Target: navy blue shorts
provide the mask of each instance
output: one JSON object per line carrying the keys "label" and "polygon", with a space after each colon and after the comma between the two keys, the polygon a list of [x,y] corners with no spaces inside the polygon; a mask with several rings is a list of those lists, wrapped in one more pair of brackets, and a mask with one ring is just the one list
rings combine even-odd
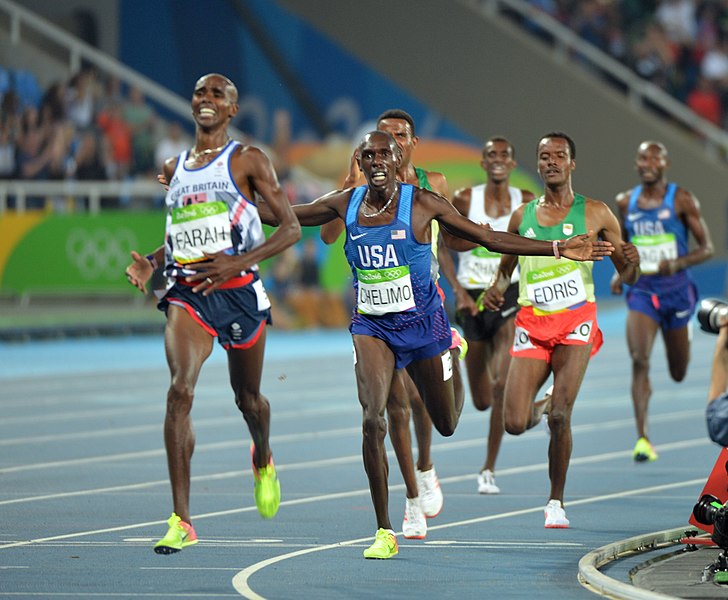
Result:
{"label": "navy blue shorts", "polygon": [[[475,317],[458,310],[455,321],[462,327],[465,338],[470,341],[482,341],[492,339],[500,327],[509,319],[514,318],[519,309],[518,300],[518,283],[511,283],[504,294],[504,305],[497,311],[482,310]],[[475,302],[484,290],[474,289],[466,291]]]}
{"label": "navy blue shorts", "polygon": [[179,279],[159,303],[158,308],[166,313],[170,304],[183,308],[211,335],[217,338],[220,345],[227,350],[231,348],[245,349],[253,346],[260,336],[265,325],[271,323],[270,304],[261,280],[256,273],[231,280],[207,296],[192,292],[193,286]]}
{"label": "navy blue shorts", "polygon": [[646,315],[658,323],[662,329],[678,329],[686,326],[692,318],[697,301],[697,290],[693,282],[685,286],[680,286],[658,295],[642,289],[630,288],[626,297],[629,310],[637,311]]}
{"label": "navy blue shorts", "polygon": [[441,354],[450,347],[452,340],[452,334],[449,321],[443,307],[441,305],[438,310],[419,321],[401,329],[391,329],[387,326],[390,322],[386,316],[378,317],[371,317],[364,315],[359,315],[349,328],[352,335],[366,335],[384,341],[393,353],[395,358],[395,368],[400,369],[417,360],[430,358]]}
{"label": "navy blue shorts", "polygon": [[728,447],[728,393],[724,393],[709,403],[706,410],[706,419],[709,436],[712,441],[724,447]]}

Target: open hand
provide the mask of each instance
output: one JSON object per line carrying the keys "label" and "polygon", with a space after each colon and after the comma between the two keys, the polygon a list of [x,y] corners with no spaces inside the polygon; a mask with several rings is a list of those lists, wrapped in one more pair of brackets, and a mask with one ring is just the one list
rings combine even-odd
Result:
{"label": "open hand", "polygon": [[129,283],[133,285],[143,293],[146,293],[146,282],[151,278],[154,269],[148,259],[144,256],[135,251],[131,251],[131,256],[133,261],[125,270],[126,277]]}
{"label": "open hand", "polygon": [[579,261],[601,261],[606,256],[610,256],[614,250],[614,246],[609,242],[601,240],[590,240],[593,235],[593,229],[584,234],[576,235],[569,238],[561,244],[560,249],[561,255],[572,260]]}

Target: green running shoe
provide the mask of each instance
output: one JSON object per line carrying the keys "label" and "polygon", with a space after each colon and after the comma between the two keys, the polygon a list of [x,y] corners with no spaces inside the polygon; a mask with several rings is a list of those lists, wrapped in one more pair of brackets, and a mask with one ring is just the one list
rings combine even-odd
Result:
{"label": "green running shoe", "polygon": [[633,452],[633,457],[635,462],[652,462],[657,460],[658,456],[651,443],[646,438],[642,437],[638,439]]}
{"label": "green running shoe", "polygon": [[368,559],[388,559],[394,557],[398,552],[398,543],[393,531],[381,528],[376,533],[375,540],[373,544],[363,552],[363,556]]}
{"label": "green running shoe", "polygon": [[[252,463],[252,468],[254,476],[254,497],[259,514],[264,518],[269,519],[274,517],[278,510],[280,503],[280,483],[277,477],[272,457],[268,465],[259,469],[255,467],[254,459]],[[254,444],[251,443],[251,460],[254,455]]]}
{"label": "green running shoe", "polygon": [[158,554],[170,554],[178,552],[188,546],[196,544],[198,541],[195,531],[192,525],[181,520],[181,518],[173,512],[171,516],[168,520],[169,529],[166,535],[158,542],[154,545],[154,551]]}

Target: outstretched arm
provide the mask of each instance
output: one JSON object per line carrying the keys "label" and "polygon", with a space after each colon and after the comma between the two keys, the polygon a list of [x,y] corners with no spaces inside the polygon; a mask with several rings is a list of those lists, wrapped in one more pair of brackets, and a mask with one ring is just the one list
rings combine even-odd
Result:
{"label": "outstretched arm", "polygon": [[509,232],[499,232],[479,226],[462,215],[446,200],[435,194],[429,194],[425,201],[432,211],[433,215],[450,234],[475,242],[490,250],[504,254],[554,256],[567,258],[578,261],[595,260],[602,260],[604,256],[610,255],[614,248],[612,242],[593,240],[594,235],[593,231],[564,240],[545,241],[531,239]]}

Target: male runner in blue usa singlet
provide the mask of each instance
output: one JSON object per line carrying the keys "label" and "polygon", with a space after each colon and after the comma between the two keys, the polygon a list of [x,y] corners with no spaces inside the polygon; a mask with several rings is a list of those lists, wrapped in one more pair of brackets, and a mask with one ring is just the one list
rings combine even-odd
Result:
{"label": "male runner in blue usa singlet", "polygon": [[[358,149],[358,162],[367,180],[367,186],[334,191],[309,203],[292,207],[302,226],[319,226],[339,218],[346,224],[346,252],[355,278],[356,310],[350,329],[353,338],[358,396],[363,412],[363,456],[378,526],[374,543],[364,551],[365,558],[388,559],[399,553],[388,511],[388,467],[384,442],[386,431],[385,408],[392,388],[402,385],[401,376],[405,367],[417,387],[437,430],[444,436],[453,435],[463,404],[463,392],[457,360],[453,360],[450,349],[452,336],[449,324],[429,269],[432,221],[437,220],[446,234],[461,237],[502,253],[555,256],[557,252],[575,260],[597,260],[614,250],[609,242],[589,241],[589,235],[580,235],[565,241],[538,241],[480,226],[463,216],[442,195],[397,182],[397,170],[401,160],[401,153],[394,139],[384,131],[374,131],[365,135]],[[266,213],[263,220],[275,226],[276,220]]]}
{"label": "male runner in blue usa singlet", "polygon": [[[690,338],[689,325],[697,300],[697,290],[687,269],[710,258],[713,253],[713,246],[707,226],[702,218],[698,201],[691,192],[667,181],[668,155],[665,145],[654,141],[644,141],[637,149],[636,168],[642,183],[618,195],[616,199],[624,239],[633,243],[639,252],[642,276],[627,292],[628,315],[626,336],[632,363],[632,380],[631,389],[638,439],[633,451],[635,462],[652,462],[658,457],[649,439],[647,419],[651,388],[649,377],[650,357],[658,329],[662,332],[671,378],[678,383],[685,377],[690,356]],[[611,285],[612,293],[622,293],[622,283],[615,276]],[[693,235],[696,245],[691,252],[688,247],[688,233]]]}

